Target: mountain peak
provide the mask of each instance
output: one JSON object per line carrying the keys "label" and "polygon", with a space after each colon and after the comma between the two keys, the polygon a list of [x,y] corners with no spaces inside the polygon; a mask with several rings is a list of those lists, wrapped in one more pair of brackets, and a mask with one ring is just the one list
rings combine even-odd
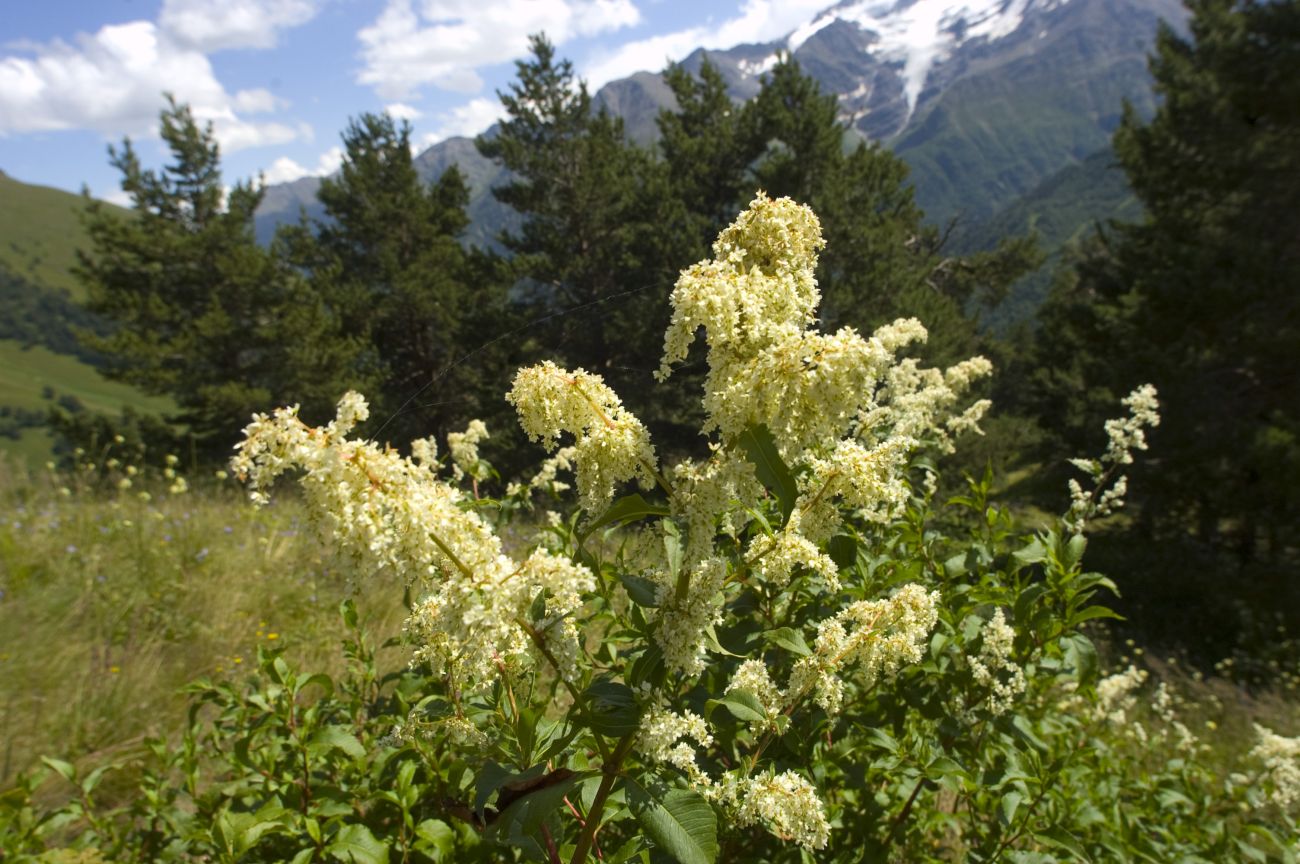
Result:
{"label": "mountain peak", "polygon": [[820,32],[839,21],[852,25],[869,35],[866,51],[878,62],[899,67],[908,113],[914,111],[931,69],[944,61],[965,43],[977,40],[991,42],[1015,33],[1030,10],[1049,11],[1071,0],[845,0],[823,12],[787,36],[784,47],[793,53]]}

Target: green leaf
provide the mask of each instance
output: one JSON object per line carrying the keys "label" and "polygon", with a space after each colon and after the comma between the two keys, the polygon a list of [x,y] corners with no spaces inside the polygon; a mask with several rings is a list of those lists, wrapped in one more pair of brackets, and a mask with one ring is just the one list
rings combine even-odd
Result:
{"label": "green leaf", "polygon": [[1080,633],[1074,633],[1062,638],[1062,642],[1064,646],[1066,659],[1076,670],[1080,682],[1086,686],[1091,684],[1097,679],[1099,672],[1099,661],[1095,646],[1088,637]]}
{"label": "green leaf", "polygon": [[67,781],[76,783],[76,774],[75,769],[70,763],[63,760],[42,756],[41,761],[54,770]]}
{"label": "green leaf", "polygon": [[[476,795],[474,806],[474,810],[481,814],[492,795],[502,784],[514,777],[514,773],[492,760],[488,760],[478,774],[475,781]],[[535,766],[539,774],[545,766]]]}
{"label": "green leaf", "polygon": [[590,727],[596,732],[611,737],[621,737],[638,730],[640,722],[640,712],[635,700],[634,692],[627,685],[612,681],[603,680],[592,683],[585,692],[587,702]]}
{"label": "green leaf", "polygon": [[716,629],[713,625],[709,625],[704,632],[704,643],[706,647],[710,652],[726,656],[737,657],[743,657],[744,655],[737,654],[727,649],[722,645],[717,636]]}
{"label": "green leaf", "polygon": [[857,542],[853,536],[841,534],[832,537],[827,546],[827,554],[840,570],[851,568],[857,562]]}
{"label": "green leaf", "polygon": [[746,690],[732,690],[716,701],[727,709],[733,716],[742,721],[749,723],[765,724],[768,720],[767,712],[755,694]]}
{"label": "green leaf", "polygon": [[1068,832],[1058,826],[1054,826],[1046,830],[1034,833],[1036,837],[1047,841],[1051,844],[1070,853],[1078,860],[1087,861],[1091,860],[1083,846]]}
{"label": "green leaf", "polygon": [[800,656],[808,656],[812,653],[801,632],[789,627],[784,627],[767,631],[764,635],[767,641]]}
{"label": "green leaf", "polygon": [[670,520],[663,520],[662,524],[665,530],[664,537],[665,554],[670,574],[675,580],[680,572],[683,559],[683,550],[680,535],[675,524]]}
{"label": "green leaf", "polygon": [[630,778],[626,781],[628,804],[645,832],[660,849],[672,856],[681,864],[713,864],[718,854],[716,815],[708,801],[697,793],[688,790],[672,789],[665,791],[658,789],[648,790]]}
{"label": "green leaf", "polygon": [[1074,534],[1066,544],[1063,564],[1068,569],[1073,569],[1082,559],[1087,543],[1086,538],[1081,534]]}
{"label": "green leaf", "polygon": [[637,492],[623,497],[612,503],[600,517],[586,526],[580,534],[584,538],[596,530],[607,525],[632,521],[654,516],[660,517],[670,515],[670,510],[667,506],[648,502]]}
{"label": "green leaf", "polygon": [[333,725],[319,729],[312,735],[307,744],[308,753],[314,757],[318,757],[337,749],[354,758],[362,758],[366,752],[364,747],[348,727],[340,725]]}
{"label": "green leaf", "polygon": [[349,824],[343,826],[335,836],[334,841],[326,848],[326,852],[339,860],[356,864],[388,864],[388,845],[374,837],[369,828],[361,824]]}
{"label": "green leaf", "polygon": [[1000,805],[1003,817],[1007,826],[1011,826],[1014,822],[1014,817],[1023,797],[1020,792],[1013,789],[1009,791],[1001,798]]}
{"label": "green leaf", "polygon": [[898,741],[887,731],[878,727],[873,727],[865,730],[865,737],[872,743],[893,754],[898,755],[900,750]]}
{"label": "green leaf", "polygon": [[968,573],[969,569],[967,565],[967,553],[961,552],[944,561],[943,567],[946,578],[955,579],[960,578]]}
{"label": "green leaf", "polygon": [[427,819],[416,825],[415,832],[419,843],[425,847],[425,852],[436,852],[435,860],[451,855],[454,850],[456,837],[453,829],[446,823],[437,819]]}
{"label": "green leaf", "polygon": [[1038,599],[1046,593],[1047,587],[1042,583],[1033,583],[1024,589],[1017,598],[1014,605],[1013,614],[1014,621],[1023,622],[1028,620],[1028,611]]}
{"label": "green leaf", "polygon": [[[538,831],[546,817],[560,808],[565,797],[574,785],[592,775],[565,771],[568,775],[551,782],[512,801],[500,814],[493,824],[494,831],[504,833],[511,842],[521,835],[529,838]],[[553,772],[552,776],[558,776],[561,772]]]}
{"label": "green leaf", "polygon": [[764,425],[750,426],[740,434],[737,441],[754,467],[757,478],[777,500],[783,516],[783,523],[789,518],[798,495],[797,483],[793,474],[780,455],[770,430]]}
{"label": "green leaf", "polygon": [[638,605],[645,607],[653,608],[658,606],[658,585],[652,581],[644,577],[631,574],[619,573],[618,578],[624,587],[632,601]]}
{"label": "green leaf", "polygon": [[1123,616],[1106,607],[1098,605],[1094,605],[1086,608],[1078,612],[1071,616],[1071,626],[1077,625],[1086,621],[1101,618],[1123,620]]}
{"label": "green leaf", "polygon": [[1014,557],[1023,564],[1029,564],[1040,563],[1048,559],[1048,551],[1041,539],[1037,537],[1027,545],[1014,553]]}

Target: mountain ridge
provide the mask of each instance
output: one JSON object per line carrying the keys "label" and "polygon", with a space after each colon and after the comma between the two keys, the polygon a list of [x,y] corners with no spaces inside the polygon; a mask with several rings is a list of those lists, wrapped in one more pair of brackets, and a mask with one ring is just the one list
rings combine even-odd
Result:
{"label": "mountain ridge", "polygon": [[[803,69],[840,100],[842,120],[862,138],[883,142],[909,165],[918,201],[932,222],[987,218],[1063,168],[1107,146],[1126,99],[1146,114],[1155,107],[1145,61],[1161,19],[1180,27],[1187,14],[1178,0],[846,0],[829,7],[781,39],[720,50],[696,49],[680,61],[683,68],[696,72],[706,58],[719,69],[733,98],[742,102],[757,93],[763,74],[786,49]],[[488,247],[513,214],[496,203],[489,190],[506,176],[476,153],[469,137],[438,141],[416,159],[428,180],[455,161],[470,179],[472,226],[467,239]],[[656,115],[676,104],[660,73],[644,71],[606,84],[594,94],[594,103],[623,118],[629,139],[648,147],[657,139]],[[320,178],[303,178],[291,184],[270,187],[258,217],[258,239],[269,240],[277,224],[297,220],[300,206],[316,218],[322,213],[313,198]]]}

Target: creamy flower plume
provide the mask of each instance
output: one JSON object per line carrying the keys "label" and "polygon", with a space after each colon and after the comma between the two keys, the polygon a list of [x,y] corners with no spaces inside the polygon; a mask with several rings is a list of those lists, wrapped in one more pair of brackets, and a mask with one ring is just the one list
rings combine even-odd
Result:
{"label": "creamy flower plume", "polygon": [[1132,450],[1147,450],[1145,429],[1159,425],[1157,391],[1153,385],[1147,384],[1139,387],[1122,400],[1122,404],[1129,409],[1129,416],[1107,420],[1104,424],[1108,439],[1107,449],[1100,459],[1070,459],[1071,465],[1088,474],[1092,482],[1092,490],[1085,490],[1079,482],[1072,478],[1068,481],[1071,504],[1064,518],[1066,528],[1074,532],[1083,532],[1091,520],[1108,515],[1121,507],[1127,490],[1127,477],[1123,475],[1113,478],[1119,467],[1133,462]]}
{"label": "creamy flower plume", "polygon": [[567,432],[576,438],[573,459],[577,467],[576,478],[582,504],[589,512],[599,512],[612,499],[617,485],[635,477],[645,486],[653,485],[657,461],[648,433],[639,420],[624,408],[618,397],[599,376],[580,369],[569,372],[547,361],[539,365],[519,370],[507,398],[516,408],[522,427],[532,440],[539,441],[549,450],[556,449],[560,434]]}
{"label": "creamy flower plume", "polygon": [[1027,684],[1024,671],[1014,660],[1012,655],[1015,632],[1005,621],[1003,610],[999,608],[981,629],[981,648],[977,656],[968,656],[967,660],[975,682],[988,689],[987,703],[988,709],[992,714],[999,715],[1004,713],[1012,706],[1014,699],[1025,691]]}
{"label": "creamy flower plume", "polygon": [[[254,501],[263,502],[274,479],[288,470],[299,470],[312,518],[363,566],[396,573],[428,594],[415,605],[407,627],[419,640],[415,658],[428,661],[463,685],[483,684],[527,659],[539,641],[566,678],[576,674],[577,634],[570,615],[581,605],[581,595],[594,589],[593,575],[584,567],[539,549],[521,565],[504,554],[499,538],[479,516],[462,508],[463,493],[436,478],[432,446],[424,446],[418,463],[370,442],[348,439],[346,434],[369,414],[362,396],[349,392],[340,402],[336,420],[323,428],[308,427],[298,419],[296,406],[253,418],[231,464],[238,476],[249,481]],[[524,618],[539,590],[548,593],[547,621],[529,623]]]}

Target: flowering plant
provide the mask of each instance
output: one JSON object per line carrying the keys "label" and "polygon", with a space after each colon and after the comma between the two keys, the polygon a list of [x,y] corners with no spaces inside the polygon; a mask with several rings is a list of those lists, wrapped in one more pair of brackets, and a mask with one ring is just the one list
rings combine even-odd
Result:
{"label": "flowering plant", "polygon": [[[714,244],[714,257],[681,273],[658,378],[666,381],[702,329],[708,355],[703,456],[665,465],[645,428],[598,375],[545,363],[519,371],[508,394],[526,433],[553,453],[532,482],[511,484],[500,499],[484,497],[479,484],[491,477],[476,448],[488,431],[477,421],[450,441],[450,471],[431,440],[413,443],[410,456],[349,436],[368,408],[355,392],[343,397],[334,423],[312,429],[291,408],[255,417],[232,465],[261,501],[278,475],[296,469],[318,524],[365,567],[393,572],[415,595],[407,628],[414,659],[437,682],[394,733],[436,765],[446,813],[472,823],[484,838],[545,862],[664,860],[701,864],[765,850],[766,859],[889,857],[992,860],[1016,849],[1084,850],[1088,832],[1057,813],[1070,767],[1070,722],[1048,711],[1097,680],[1098,655],[1080,625],[1113,614],[1090,601],[1110,581],[1081,569],[1085,525],[1119,505],[1125,481],[1112,477],[1157,419],[1154,389],[1131,396],[1132,418],[1114,422],[1105,458],[1075,463],[1093,476],[1093,493],[1072,484],[1073,505],[1059,524],[1027,539],[1016,536],[1008,513],[988,503],[988,475],[945,508],[975,516],[955,539],[933,531],[936,473],[927,455],[952,450],[955,435],[975,430],[989,403],[962,398],[992,366],[980,356],[940,371],[899,355],[927,335],[917,320],[899,320],[865,336],[848,327],[828,335],[816,329],[819,223],[809,208],[759,195]],[[569,470],[577,493],[570,512],[548,512],[544,532],[533,544],[507,543],[499,529],[509,515],[548,494],[563,499]]]}

